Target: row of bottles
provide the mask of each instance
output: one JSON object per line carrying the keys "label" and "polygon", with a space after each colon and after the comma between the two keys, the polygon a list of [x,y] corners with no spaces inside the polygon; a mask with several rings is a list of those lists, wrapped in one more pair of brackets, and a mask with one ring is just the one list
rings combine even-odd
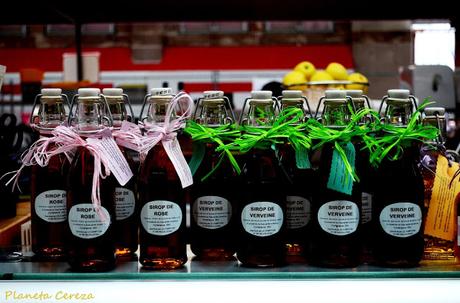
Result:
{"label": "row of bottles", "polygon": [[[366,261],[388,266],[416,266],[424,253],[424,217],[427,207],[426,192],[430,185],[425,184],[418,167],[420,147],[415,145],[404,148],[404,154],[396,160],[385,158],[377,169],[369,165],[369,156],[359,141],[325,143],[320,150],[310,155],[297,155],[287,141],[283,144],[259,146],[244,153],[232,153],[242,165],[241,176],[216,150],[216,141],[194,142],[194,153],[201,153],[201,161],[194,175],[194,185],[184,189],[166,146],[171,143],[175,147],[189,143],[189,138],[179,130],[163,137],[170,142],[156,144],[138,161],[139,153],[119,146],[135,176],[122,187],[112,175],[99,179],[100,209],[92,204],[95,158],[87,148],[80,146],[73,153],[70,164],[66,154],[52,155],[46,167],[32,166],[32,210],[33,250],[40,259],[68,258],[73,270],[86,271],[108,270],[115,266],[116,257],[132,257],[140,243],[140,264],[149,269],[179,268],[187,261],[186,244],[190,242],[192,251],[199,259],[216,260],[231,260],[235,253],[242,265],[261,267],[279,266],[291,262],[308,262],[315,265],[334,267],[354,267]],[[80,89],[70,107],[68,122],[65,110],[66,98],[59,89],[44,89],[37,99],[39,106],[38,115],[31,120],[43,137],[50,136],[54,128],[65,123],[74,128],[83,140],[105,129],[110,129],[115,137],[125,121],[133,121],[133,114],[126,95],[119,89]],[[305,121],[311,114],[308,102],[298,91],[285,91],[279,102],[269,91],[255,91],[246,101],[239,121],[243,134],[270,129],[274,124],[281,109],[296,107],[305,111]],[[140,119],[144,137],[163,132],[186,111],[168,88],[157,88],[146,96]],[[350,124],[353,113],[369,106],[369,100],[359,91],[326,91],[320,123],[332,131],[341,131]],[[230,104],[221,91],[209,91],[199,99],[192,119],[198,124],[211,129],[227,126],[231,128],[237,124]],[[418,105],[406,90],[390,90],[381,103],[386,105],[382,118],[385,124],[403,128],[407,126]],[[351,176],[340,175],[340,157],[335,144],[340,144],[360,179],[360,183],[350,181]],[[436,123],[441,130],[445,125],[443,109],[426,109],[425,123]],[[186,200],[191,204],[191,232],[188,238],[186,232]],[[358,123],[362,128],[375,117],[365,114]],[[312,163],[298,168],[299,156]],[[445,242],[429,240],[437,245]]]}

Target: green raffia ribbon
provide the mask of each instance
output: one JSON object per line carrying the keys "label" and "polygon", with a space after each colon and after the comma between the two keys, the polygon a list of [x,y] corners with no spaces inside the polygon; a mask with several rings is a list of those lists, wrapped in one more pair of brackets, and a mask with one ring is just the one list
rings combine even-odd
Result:
{"label": "green raffia ribbon", "polygon": [[[426,98],[412,116],[407,126],[405,127],[400,127],[393,125],[384,124],[380,125],[381,137],[375,140],[370,157],[370,162],[375,166],[379,165],[386,157],[391,161],[397,160],[402,156],[404,149],[411,145],[414,141],[423,142],[429,140],[434,140],[439,135],[439,131],[436,127],[428,125],[421,125],[420,120],[423,109],[429,105],[435,103]],[[391,155],[389,154],[393,151],[395,152]]]}
{"label": "green raffia ribbon", "polygon": [[[341,157],[347,171],[352,177],[353,181],[359,181],[359,178],[346,156],[346,153],[343,146],[354,140],[356,142],[362,141],[366,145],[363,147],[371,150],[375,149],[375,139],[371,134],[379,123],[379,118],[377,113],[370,109],[365,108],[355,113],[349,104],[349,108],[351,113],[351,121],[344,127],[339,129],[335,129],[325,126],[318,121],[313,119],[308,120],[306,127],[309,133],[309,137],[317,142],[313,147],[314,150],[319,148],[328,143],[333,143],[335,149]],[[362,125],[358,124],[363,118],[372,117],[372,121]]]}
{"label": "green raffia ribbon", "polygon": [[187,127],[183,130],[191,136],[192,140],[198,144],[204,144],[209,142],[216,143],[217,146],[216,151],[220,152],[219,160],[215,167],[207,174],[202,178],[202,182],[205,180],[215,172],[222,162],[226,155],[231,164],[237,173],[237,174],[241,174],[241,170],[236,160],[233,155],[229,149],[225,148],[226,144],[224,142],[230,141],[234,140],[240,136],[240,132],[231,124],[217,127],[208,127],[197,123],[193,121],[187,121]]}
{"label": "green raffia ribbon", "polygon": [[225,149],[236,150],[240,152],[245,153],[253,149],[269,149],[279,144],[283,144],[289,142],[295,151],[309,151],[311,147],[311,140],[307,135],[305,131],[305,123],[303,123],[304,113],[302,109],[290,107],[282,111],[272,126],[266,128],[247,126],[241,126],[242,135],[233,142],[225,146],[219,146],[217,150],[223,150]]}

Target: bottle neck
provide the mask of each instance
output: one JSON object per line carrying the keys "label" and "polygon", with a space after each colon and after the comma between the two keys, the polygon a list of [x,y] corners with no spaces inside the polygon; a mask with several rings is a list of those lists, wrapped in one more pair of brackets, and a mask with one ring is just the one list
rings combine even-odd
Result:
{"label": "bottle neck", "polygon": [[274,123],[276,119],[276,114],[274,109],[274,105],[272,100],[265,101],[250,101],[250,105],[248,114],[247,125],[253,127],[266,128],[271,127]]}
{"label": "bottle neck", "polygon": [[66,118],[66,116],[64,104],[60,98],[56,99],[51,99],[41,102],[39,109],[38,116],[38,120],[35,125],[39,131],[45,133],[63,124]]}
{"label": "bottle neck", "polygon": [[97,132],[105,127],[104,123],[105,113],[107,109],[105,107],[98,97],[96,98],[79,99],[78,101],[76,113],[76,127],[77,131],[83,134]]}
{"label": "bottle neck", "polygon": [[224,101],[222,100],[220,101],[203,101],[202,109],[200,115],[196,120],[196,122],[202,125],[205,125],[209,127],[216,127],[225,125],[230,123],[232,119],[228,116]]}
{"label": "bottle neck", "polygon": [[121,126],[122,122],[127,120],[128,119],[128,115],[126,105],[125,105],[123,97],[107,97],[106,95],[106,97],[108,104],[113,120],[113,128],[118,130]]}
{"label": "bottle neck", "polygon": [[[161,125],[165,123],[166,119],[167,112],[169,107],[170,106],[172,97],[165,97],[161,98],[150,98],[149,101],[147,120],[147,122],[154,124],[159,124]],[[173,119],[176,117],[176,113],[173,110],[170,118]]]}
{"label": "bottle neck", "polygon": [[324,110],[322,116],[322,123],[326,126],[332,128],[342,128],[348,125],[351,119],[351,115],[347,105],[347,101],[333,102],[325,100],[324,105]]}

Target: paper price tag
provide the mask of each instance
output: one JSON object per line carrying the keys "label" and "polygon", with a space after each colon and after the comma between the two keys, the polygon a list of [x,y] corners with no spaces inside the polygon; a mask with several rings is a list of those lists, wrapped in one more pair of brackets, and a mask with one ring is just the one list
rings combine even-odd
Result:
{"label": "paper price tag", "polygon": [[457,194],[460,192],[460,182],[455,179],[450,187],[452,177],[459,167],[459,163],[451,162],[453,166],[449,167],[447,158],[439,154],[437,162],[436,171],[431,198],[429,204],[424,233],[427,235],[450,241],[453,241],[455,237],[455,226],[456,222],[455,213],[455,202]]}
{"label": "paper price tag", "polygon": [[309,157],[308,150],[302,146],[300,148],[295,150],[296,164],[297,168],[300,169],[309,169],[311,168],[311,164],[309,160]]}
{"label": "paper price tag", "polygon": [[108,167],[111,173],[113,173],[116,178],[121,186],[123,186],[130,180],[133,175],[130,167],[118,146],[114,140],[112,136],[104,136],[100,139],[92,138],[88,138],[87,142],[93,146],[97,146],[102,156],[107,162]]}
{"label": "paper price tag", "polygon": [[[347,170],[344,162],[338,151],[334,147],[333,153],[330,172],[327,185],[327,188],[346,194],[350,195],[352,194],[353,182],[352,176]],[[350,142],[344,146],[344,150],[349,163],[354,170],[355,167],[355,159],[356,153],[354,145]]]}
{"label": "paper price tag", "polygon": [[163,140],[162,143],[165,150],[174,166],[177,173],[180,179],[183,188],[187,187],[193,184],[193,178],[192,173],[188,164],[185,159],[176,136],[173,140]]}
{"label": "paper price tag", "polygon": [[201,142],[193,142],[193,146],[192,156],[188,164],[192,173],[192,175],[196,175],[195,174],[202,162],[204,158],[205,154],[205,144]]}

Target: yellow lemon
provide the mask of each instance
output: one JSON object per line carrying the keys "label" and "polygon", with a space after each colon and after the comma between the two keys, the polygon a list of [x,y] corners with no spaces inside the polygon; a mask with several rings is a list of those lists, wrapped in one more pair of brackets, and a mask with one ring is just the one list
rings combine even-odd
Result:
{"label": "yellow lemon", "polygon": [[348,78],[348,74],[346,69],[342,64],[334,62],[332,62],[327,66],[326,71],[328,73],[336,80],[347,80]]}
{"label": "yellow lemon", "polygon": [[[354,82],[364,83],[368,83],[368,79],[363,75],[360,73],[351,73],[348,78],[349,81]],[[346,85],[346,89],[353,90],[364,90],[362,91],[366,94],[368,89],[368,85],[355,83],[357,84],[348,84]]]}
{"label": "yellow lemon", "polygon": [[302,72],[296,71],[291,71],[285,75],[282,82],[284,86],[291,90],[304,90],[306,87],[305,82],[306,84],[306,79],[304,74]]}
{"label": "yellow lemon", "polygon": [[317,71],[315,74],[314,73],[310,79],[310,81],[330,81],[334,80],[332,76],[328,73],[325,71]]}
{"label": "yellow lemon", "polygon": [[316,72],[316,68],[315,67],[311,62],[307,61],[302,61],[304,62],[301,62],[295,66],[294,71],[298,71],[304,74],[306,79],[309,80],[314,73]]}

